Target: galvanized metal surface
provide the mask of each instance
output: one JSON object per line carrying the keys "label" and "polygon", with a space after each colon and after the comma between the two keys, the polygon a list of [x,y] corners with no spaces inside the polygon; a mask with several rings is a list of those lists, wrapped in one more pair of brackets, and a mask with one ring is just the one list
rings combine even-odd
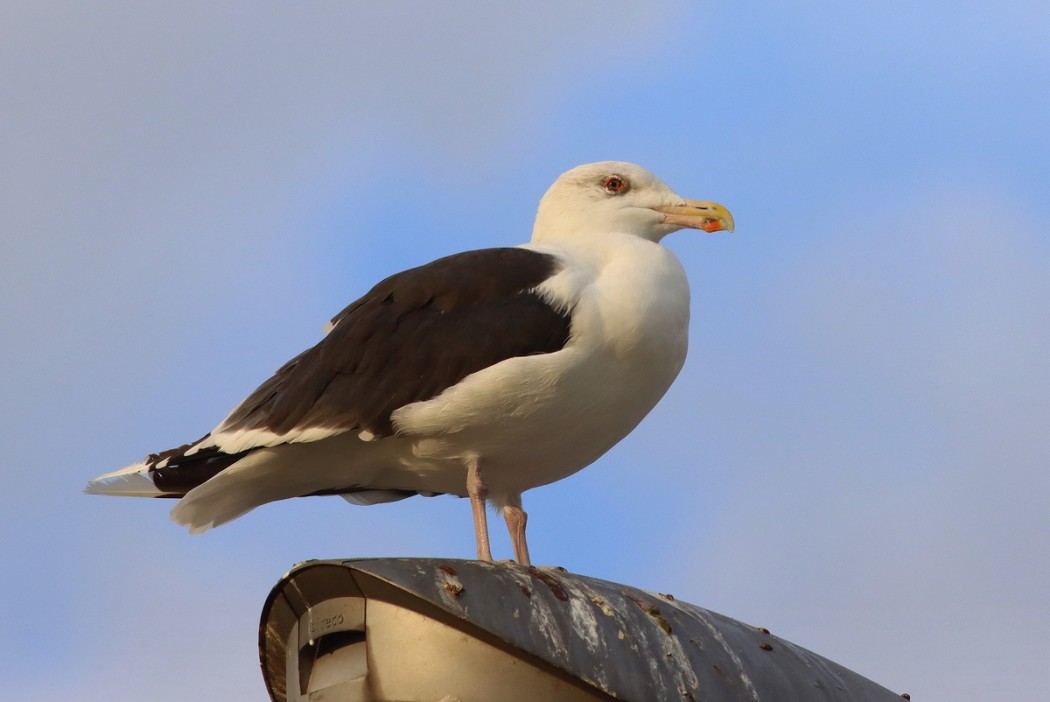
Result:
{"label": "galvanized metal surface", "polygon": [[377,559],[308,562],[295,567],[275,588],[264,608],[260,642],[264,674],[274,699],[284,699],[281,678],[287,647],[287,623],[330,598],[348,596],[395,600],[422,613],[451,620],[474,635],[505,645],[524,657],[541,662],[615,699],[639,702],[651,700],[731,701],[746,700],[825,700],[867,702],[891,702],[900,696],[829,660],[760,629],[664,595],[557,570],[473,561],[434,559]]}

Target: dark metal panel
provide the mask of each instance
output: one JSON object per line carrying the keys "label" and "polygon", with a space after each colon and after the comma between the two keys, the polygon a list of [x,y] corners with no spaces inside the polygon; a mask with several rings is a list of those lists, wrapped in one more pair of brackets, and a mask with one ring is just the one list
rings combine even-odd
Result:
{"label": "dark metal panel", "polygon": [[[312,562],[295,569],[275,588],[274,593],[292,591],[301,604],[292,610],[342,593],[347,581],[337,571],[349,573],[365,597],[396,598],[409,608],[415,600],[420,611],[437,609],[466,628],[483,630],[486,634],[614,698],[633,701],[656,700],[730,701],[745,700],[828,700],[856,702],[890,702],[899,696],[835,663],[762,630],[668,596],[558,570],[474,561],[430,559],[378,559]],[[280,637],[272,636],[263,652],[264,665],[281,657],[272,648]],[[273,594],[262,617],[265,629],[275,598]],[[385,583],[386,587],[369,586],[374,581]]]}

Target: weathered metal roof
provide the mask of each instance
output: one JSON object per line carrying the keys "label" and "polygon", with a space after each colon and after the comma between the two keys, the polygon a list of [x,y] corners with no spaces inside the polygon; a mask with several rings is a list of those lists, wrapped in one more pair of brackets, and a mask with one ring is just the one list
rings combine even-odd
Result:
{"label": "weathered metal roof", "polygon": [[264,607],[260,636],[261,660],[273,699],[284,700],[283,680],[291,622],[299,620],[311,608],[333,598],[353,596],[398,602],[403,607],[443,620],[534,663],[554,669],[611,698],[638,702],[650,700],[734,701],[743,700],[817,700],[889,702],[900,696],[825,658],[753,626],[664,595],[559,570],[475,561],[432,559],[317,560],[298,565],[277,584]]}

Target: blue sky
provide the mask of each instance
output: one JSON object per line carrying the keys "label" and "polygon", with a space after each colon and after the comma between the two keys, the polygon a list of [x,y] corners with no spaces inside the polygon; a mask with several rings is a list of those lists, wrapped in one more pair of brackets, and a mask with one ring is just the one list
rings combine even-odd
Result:
{"label": "blue sky", "polygon": [[[1045,2],[959,3],[609,3],[538,5],[392,3],[366,8],[324,3],[36,3],[0,8],[0,284],[4,490],[0,492],[0,551],[7,563],[0,682],[17,699],[261,699],[254,630],[266,592],[293,563],[312,557],[473,556],[467,501],[441,497],[359,509],[332,497],[272,504],[206,535],[191,538],[167,519],[167,502],[82,497],[85,480],[202,434],[282,362],[318,339],[323,322],[381,277],[447,253],[526,240],[537,200],[557,174],[579,163],[613,158],[644,164],[685,196],[717,200],[732,208],[739,228],[732,236],[679,232],[666,240],[690,273],[694,301],[690,358],[674,388],[638,430],[594,466],[560,483],[525,494],[534,558],[578,572],[661,591],[768,629],[916,699],[1036,699],[1050,684],[1043,654],[1050,618],[1050,230],[1050,9]],[[507,537],[496,527],[496,549],[509,556]]]}

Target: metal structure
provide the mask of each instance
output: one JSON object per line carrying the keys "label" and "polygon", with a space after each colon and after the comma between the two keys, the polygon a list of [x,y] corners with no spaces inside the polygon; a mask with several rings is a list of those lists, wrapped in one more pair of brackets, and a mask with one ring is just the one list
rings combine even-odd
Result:
{"label": "metal structure", "polygon": [[274,702],[321,701],[469,702],[476,700],[507,702],[578,702],[602,700],[723,702],[743,700],[891,702],[902,697],[816,654],[757,628],[664,595],[552,569],[471,561],[432,559],[317,560],[298,565],[275,586],[264,606],[260,630],[260,661],[268,690]]}

